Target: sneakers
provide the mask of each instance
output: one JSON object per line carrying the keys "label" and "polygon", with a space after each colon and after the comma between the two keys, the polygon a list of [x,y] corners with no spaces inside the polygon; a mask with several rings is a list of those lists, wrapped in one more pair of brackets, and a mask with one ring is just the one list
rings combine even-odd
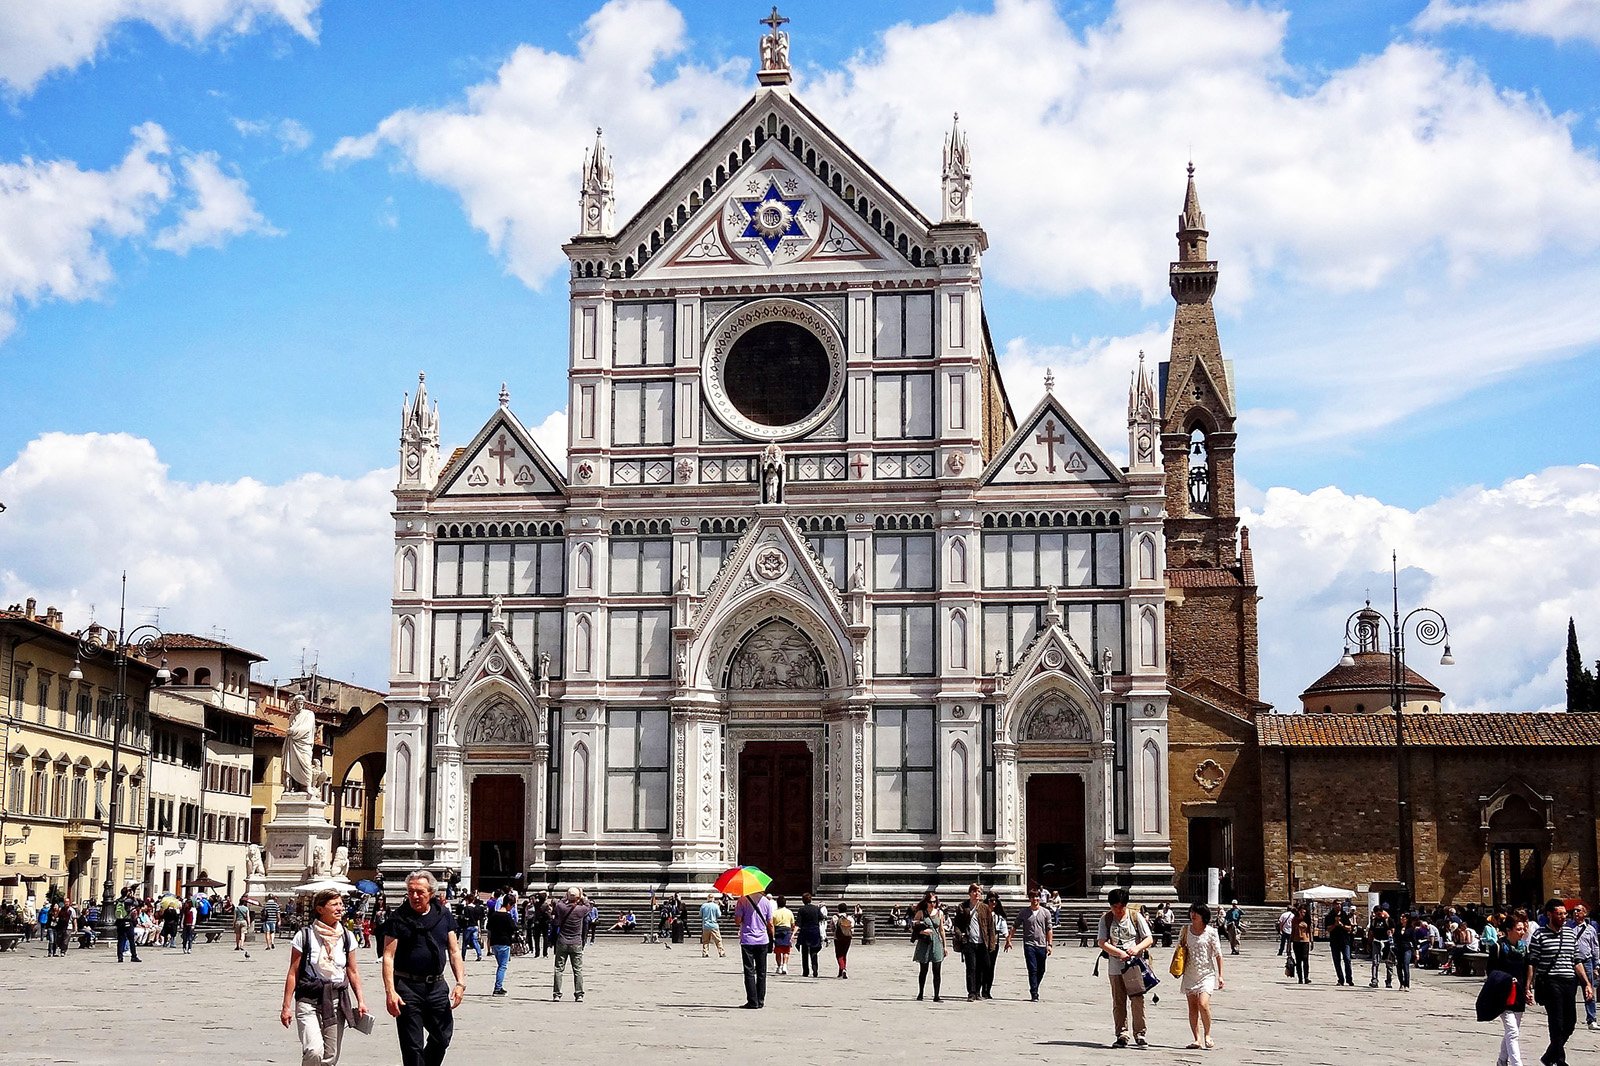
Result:
{"label": "sneakers", "polygon": [[507,994],[506,990],[503,988],[495,988],[492,993],[492,995],[497,996],[503,996]]}
{"label": "sneakers", "polygon": [[582,1002],[584,998],[584,994],[581,992],[577,992],[574,996],[574,1002]]}
{"label": "sneakers", "polygon": [[1119,1035],[1112,1044],[1112,1047],[1119,1049],[1128,1047],[1130,1042],[1128,1037]]}
{"label": "sneakers", "polygon": [[553,992],[552,999],[554,1001],[559,1001],[562,997],[562,993],[558,991]]}
{"label": "sneakers", "polygon": [[1135,1043],[1137,1047],[1144,1048],[1148,1046],[1148,1042],[1145,1036],[1141,1034],[1135,1037]]}

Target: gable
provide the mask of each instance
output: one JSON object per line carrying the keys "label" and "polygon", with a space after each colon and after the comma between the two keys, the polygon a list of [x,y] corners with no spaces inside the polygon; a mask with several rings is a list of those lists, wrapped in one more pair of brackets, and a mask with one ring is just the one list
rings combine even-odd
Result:
{"label": "gable", "polygon": [[[787,270],[846,269],[866,256],[901,270],[935,264],[928,220],[792,96],[762,89],[716,133],[613,237],[568,246],[586,270],[607,265],[588,261],[600,247],[613,258],[610,268],[625,278],[670,278],[692,265],[716,273],[771,268],[774,259]],[[764,200],[770,187],[762,178],[781,168],[779,197],[808,201],[801,209],[776,206],[753,234],[747,232],[754,217],[739,200]],[[784,188],[786,181],[796,182],[793,192]],[[787,223],[798,218],[797,233]]]}
{"label": "gable", "polygon": [[1047,395],[990,463],[983,483],[1008,485],[1095,483],[1119,482],[1122,474],[1052,395]]}
{"label": "gable", "polygon": [[543,452],[508,408],[501,407],[467,446],[454,455],[441,480],[438,497],[473,497],[539,495],[558,495],[562,494],[561,478]]}
{"label": "gable", "polygon": [[640,279],[670,279],[691,270],[698,275],[743,275],[780,269],[787,273],[883,270],[906,265],[895,249],[826,184],[797,161],[779,142],[768,141],[707,202],[694,223],[675,236],[635,276]]}

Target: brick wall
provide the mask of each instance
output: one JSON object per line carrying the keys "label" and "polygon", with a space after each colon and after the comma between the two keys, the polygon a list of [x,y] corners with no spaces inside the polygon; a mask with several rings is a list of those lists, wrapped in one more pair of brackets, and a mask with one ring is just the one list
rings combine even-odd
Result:
{"label": "brick wall", "polygon": [[[1216,817],[1228,819],[1233,825],[1233,867],[1231,871],[1233,895],[1248,902],[1261,899],[1265,890],[1262,867],[1263,846],[1259,816],[1261,788],[1259,752],[1254,725],[1250,721],[1222,714],[1176,693],[1169,705],[1169,820],[1172,838],[1172,861],[1180,876],[1180,888],[1184,873],[1202,875],[1204,870],[1189,870],[1189,818]],[[1208,761],[1216,764],[1222,775],[1220,786],[1208,790],[1203,782],[1216,780],[1210,769],[1198,779],[1196,773]]]}

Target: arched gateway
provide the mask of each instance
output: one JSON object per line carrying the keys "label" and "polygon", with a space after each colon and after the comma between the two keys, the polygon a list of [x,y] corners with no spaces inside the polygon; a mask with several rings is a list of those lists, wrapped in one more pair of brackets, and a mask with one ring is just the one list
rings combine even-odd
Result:
{"label": "arched gateway", "polygon": [[1050,391],[1028,412],[1010,408],[987,327],[980,268],[988,237],[972,218],[966,133],[956,125],[945,139],[941,201],[933,223],[793,97],[784,47],[749,102],[672,179],[629,224],[614,225],[614,169],[598,138],[586,154],[580,232],[572,243],[567,459],[557,467],[513,412],[508,394],[466,444],[446,452],[423,382],[404,406],[397,504],[386,869],[465,867],[471,880],[691,888],[738,861],[760,863],[786,892],[895,897],[974,878],[1014,889],[1041,881],[1076,896],[1123,883],[1172,894],[1163,782],[1166,754],[1164,493],[1154,383],[1140,365],[1130,390],[1127,465],[1108,456]]}

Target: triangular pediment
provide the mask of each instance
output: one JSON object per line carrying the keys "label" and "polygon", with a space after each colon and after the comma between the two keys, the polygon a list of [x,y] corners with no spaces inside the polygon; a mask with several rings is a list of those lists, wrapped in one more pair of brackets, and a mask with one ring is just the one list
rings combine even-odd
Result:
{"label": "triangular pediment", "polygon": [[[1182,368],[1176,378],[1171,377],[1171,361],[1163,362],[1161,369],[1161,384],[1164,422],[1170,422],[1182,411],[1191,406],[1219,408],[1229,417],[1237,416],[1230,403],[1233,393],[1230,381],[1218,382],[1205,361],[1197,358],[1185,360]],[[1225,360],[1224,373],[1231,376]]]}
{"label": "triangular pediment", "polygon": [[626,278],[672,280],[690,272],[741,276],[780,268],[786,272],[847,272],[871,268],[903,270],[933,264],[929,220],[793,96],[762,89],[739,111],[610,239],[572,246],[574,256],[587,257],[601,244],[622,263]]}
{"label": "triangular pediment", "polygon": [[1120,471],[1052,394],[1047,394],[990,462],[983,484],[1016,485],[1120,482],[1123,476]]}
{"label": "triangular pediment", "polygon": [[475,497],[541,495],[562,495],[564,490],[562,478],[543,451],[508,407],[501,406],[468,445],[453,458],[441,478],[439,497]]}
{"label": "triangular pediment", "polygon": [[838,688],[852,683],[853,665],[847,657],[850,621],[842,593],[833,586],[796,526],[786,516],[758,516],[729,554],[693,616],[691,645],[694,650],[692,675],[695,683],[723,687],[728,663],[739,642],[768,620],[778,618],[792,624],[811,641],[820,658],[826,687]]}
{"label": "triangular pediment", "polygon": [[477,686],[491,682],[507,685],[531,701],[538,689],[536,670],[511,640],[504,623],[497,624],[492,620],[487,632],[470,653],[457,676],[455,683],[458,700]]}
{"label": "triangular pediment", "polygon": [[1058,675],[1074,682],[1087,693],[1095,691],[1094,669],[1085,653],[1065,629],[1058,614],[1046,616],[1046,622],[1008,677],[1006,685],[1008,693],[1015,696],[1043,675]]}

